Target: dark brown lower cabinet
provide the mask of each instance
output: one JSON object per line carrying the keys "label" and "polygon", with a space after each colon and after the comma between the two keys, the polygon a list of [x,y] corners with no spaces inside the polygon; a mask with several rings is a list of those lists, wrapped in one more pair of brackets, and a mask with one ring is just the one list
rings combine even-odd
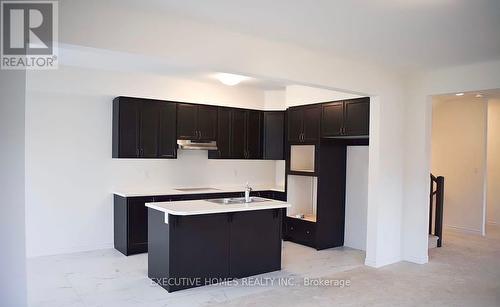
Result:
{"label": "dark brown lower cabinet", "polygon": [[[156,250],[164,248],[168,243],[169,253],[169,262],[168,260],[169,273],[168,277],[177,279],[179,281],[185,277],[193,281],[200,279],[199,283],[205,283],[206,280],[215,280],[228,277],[229,271],[227,264],[229,260],[229,228],[228,217],[224,214],[212,214],[208,215],[178,216],[169,215],[169,228],[168,237],[163,238],[163,241],[152,240],[150,244],[150,250],[148,253],[148,262],[155,263],[157,267],[162,265],[158,262],[164,262],[164,259],[156,258]],[[157,235],[165,237],[165,233],[156,227],[165,224],[165,219],[156,220],[152,217],[149,227],[152,238]],[[150,216],[159,213],[163,217],[165,213],[152,209],[148,209]],[[184,285],[171,286],[172,291],[183,289],[190,284]],[[148,272],[152,275],[156,276],[156,272],[148,268]]]}
{"label": "dark brown lower cabinet", "polygon": [[230,277],[235,278],[240,278],[255,275],[280,269],[281,265],[281,212],[278,208],[273,210],[261,210],[250,212],[237,212],[229,214],[230,226],[230,235],[229,242],[231,242],[229,250],[229,265]]}
{"label": "dark brown lower cabinet", "polygon": [[154,197],[133,197],[127,198],[116,195],[114,195],[114,244],[115,248],[125,255],[128,255],[147,252],[147,245],[148,241],[147,230],[147,211],[144,203],[152,202],[154,201]]}
{"label": "dark brown lower cabinet", "polygon": [[170,292],[200,286],[207,285],[238,278],[274,271],[281,269],[281,239],[282,209],[276,209],[184,216],[168,215],[168,225],[165,221],[165,213],[154,209],[148,209],[148,234],[150,238],[149,242],[148,263],[148,277]]}
{"label": "dark brown lower cabinet", "polygon": [[316,223],[309,221],[290,217],[286,217],[285,221],[285,225],[284,238],[287,240],[304,245],[311,247],[316,248]]}
{"label": "dark brown lower cabinet", "polygon": [[[243,197],[243,192],[231,192],[229,193],[215,193],[195,194],[169,195],[138,197],[123,197],[118,195],[114,195],[114,247],[126,256],[140,253],[144,253],[148,251],[148,220],[146,203],[151,202],[158,202],[223,198],[236,197]],[[277,200],[286,201],[286,193],[281,191],[253,191],[251,196],[257,196]]]}

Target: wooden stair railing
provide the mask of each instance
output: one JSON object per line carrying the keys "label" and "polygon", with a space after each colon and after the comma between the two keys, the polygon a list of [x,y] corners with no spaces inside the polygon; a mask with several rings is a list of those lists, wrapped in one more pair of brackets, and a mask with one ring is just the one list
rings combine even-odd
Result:
{"label": "wooden stair railing", "polygon": [[[444,195],[444,176],[435,176],[431,174],[430,176],[431,180],[430,185],[430,195],[429,218],[429,234],[432,235],[438,236],[437,247],[442,247],[443,227],[443,217]],[[433,225],[433,220],[434,222],[434,228]]]}

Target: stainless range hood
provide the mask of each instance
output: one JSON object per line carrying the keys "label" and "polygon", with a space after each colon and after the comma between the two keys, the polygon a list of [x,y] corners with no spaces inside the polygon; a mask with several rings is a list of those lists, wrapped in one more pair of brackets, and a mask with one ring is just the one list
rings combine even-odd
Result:
{"label": "stainless range hood", "polygon": [[177,142],[179,149],[190,150],[218,150],[217,146],[216,141],[208,141],[188,140],[177,140]]}

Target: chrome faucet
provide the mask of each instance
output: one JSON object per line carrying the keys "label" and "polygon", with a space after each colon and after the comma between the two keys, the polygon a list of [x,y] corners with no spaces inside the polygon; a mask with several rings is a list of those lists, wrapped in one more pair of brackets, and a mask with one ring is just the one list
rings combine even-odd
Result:
{"label": "chrome faucet", "polygon": [[246,203],[250,203],[251,202],[250,193],[252,190],[251,186],[250,188],[248,181],[246,184],[245,191],[245,201]]}

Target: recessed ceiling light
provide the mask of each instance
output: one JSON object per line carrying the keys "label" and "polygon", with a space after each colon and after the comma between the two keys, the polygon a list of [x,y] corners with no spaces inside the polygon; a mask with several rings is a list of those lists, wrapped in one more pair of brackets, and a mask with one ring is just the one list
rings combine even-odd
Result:
{"label": "recessed ceiling light", "polygon": [[464,93],[457,93],[454,95],[459,96],[464,96]]}
{"label": "recessed ceiling light", "polygon": [[483,94],[476,94],[475,97],[478,98],[483,98],[484,97]]}
{"label": "recessed ceiling light", "polygon": [[249,77],[244,76],[240,75],[225,73],[219,73],[214,76],[218,79],[218,80],[224,84],[229,86],[233,86],[238,84],[243,81],[249,79]]}

